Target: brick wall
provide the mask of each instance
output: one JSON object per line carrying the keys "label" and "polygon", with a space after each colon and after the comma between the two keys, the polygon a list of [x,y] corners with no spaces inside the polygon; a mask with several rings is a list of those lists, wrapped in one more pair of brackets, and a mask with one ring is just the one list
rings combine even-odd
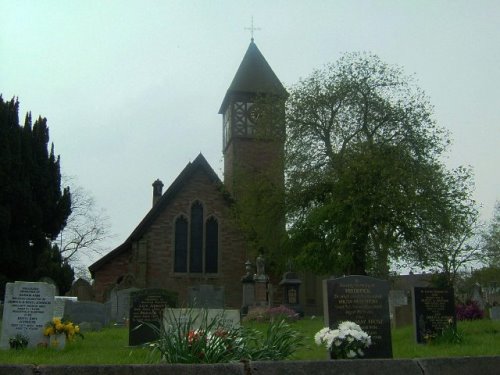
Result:
{"label": "brick wall", "polygon": [[[122,253],[95,273],[95,287],[97,293],[102,301],[106,288],[111,284],[115,283],[118,278],[128,272],[132,273],[138,282],[142,280],[142,264],[145,263],[145,286],[152,288],[164,288],[178,293],[180,305],[186,305],[188,287],[203,284],[211,284],[225,287],[225,302],[227,307],[240,308],[242,301],[242,288],[240,280],[245,272],[244,264],[246,260],[246,253],[245,242],[238,229],[231,220],[231,215],[228,201],[224,199],[219,187],[212,182],[204,171],[200,169],[186,182],[182,189],[164,209],[140,239],[132,244],[131,249]],[[218,219],[219,240],[218,274],[192,274],[174,273],[173,269],[174,229],[174,224],[177,217],[182,214],[189,219],[191,204],[197,200],[203,204],[204,219],[214,215]]]}

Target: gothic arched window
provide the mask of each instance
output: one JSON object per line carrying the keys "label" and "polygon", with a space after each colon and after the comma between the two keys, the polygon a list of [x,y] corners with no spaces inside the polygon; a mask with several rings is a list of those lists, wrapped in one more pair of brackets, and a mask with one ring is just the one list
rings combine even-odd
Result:
{"label": "gothic arched window", "polygon": [[201,202],[196,201],[191,205],[189,217],[181,215],[176,218],[174,225],[174,272],[179,273],[207,273],[214,274],[218,272],[219,231],[218,221],[216,217],[211,216],[206,220],[204,220],[204,208]]}
{"label": "gothic arched window", "polygon": [[206,222],[205,241],[205,272],[210,273],[217,273],[218,269],[218,222],[214,217],[210,217]]}
{"label": "gothic arched window", "polygon": [[186,218],[181,216],[176,219],[175,224],[175,233],[174,256],[174,272],[187,272],[188,238],[188,222]]}
{"label": "gothic arched window", "polygon": [[189,271],[195,273],[199,273],[203,272],[203,208],[202,204],[198,200],[192,204],[191,209],[190,243],[190,256]]}

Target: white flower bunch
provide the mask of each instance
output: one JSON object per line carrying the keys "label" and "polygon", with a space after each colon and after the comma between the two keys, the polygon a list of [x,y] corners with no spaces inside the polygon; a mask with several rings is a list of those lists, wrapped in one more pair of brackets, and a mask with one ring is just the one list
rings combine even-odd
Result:
{"label": "white flower bunch", "polygon": [[365,332],[361,328],[358,324],[348,321],[344,321],[339,324],[338,328],[332,330],[326,327],[317,332],[314,338],[317,345],[324,345],[332,354],[333,358],[355,358],[364,356],[363,350],[367,348],[371,345],[371,337]]}

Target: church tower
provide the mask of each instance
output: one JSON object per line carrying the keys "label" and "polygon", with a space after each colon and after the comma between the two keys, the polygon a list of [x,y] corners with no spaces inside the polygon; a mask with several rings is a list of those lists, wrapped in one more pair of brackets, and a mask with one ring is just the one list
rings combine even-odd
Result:
{"label": "church tower", "polygon": [[219,112],[223,117],[224,184],[236,202],[237,216],[247,242],[247,259],[254,259],[259,253],[264,256],[270,271],[281,269],[285,260],[281,251],[285,238],[284,187],[285,101],[288,95],[285,89],[257,47],[252,38],[251,42],[224,98]]}
{"label": "church tower", "polygon": [[285,89],[257,47],[252,38],[251,42],[221,104],[219,112],[223,117],[224,184],[236,200],[240,200],[247,183],[258,175],[271,179],[278,188],[282,189],[284,182],[283,172],[284,140],[285,131],[284,124],[284,101],[288,95]]}

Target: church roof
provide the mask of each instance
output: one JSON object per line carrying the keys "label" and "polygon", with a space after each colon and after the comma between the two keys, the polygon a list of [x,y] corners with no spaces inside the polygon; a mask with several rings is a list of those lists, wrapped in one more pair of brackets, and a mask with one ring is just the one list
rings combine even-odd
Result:
{"label": "church roof", "polygon": [[219,113],[222,114],[228,105],[229,97],[234,94],[271,94],[281,96],[286,96],[287,92],[256,45],[252,40],[234,77],[232,82],[227,91],[220,108]]}
{"label": "church roof", "polygon": [[222,187],[222,182],[207,161],[204,156],[200,153],[193,162],[189,162],[179,175],[168,188],[157,202],[146,215],[143,219],[124,242],[116,248],[88,267],[92,274],[109,261],[123,252],[128,250],[133,242],[141,238],[150,226],[167,205],[172,201],[179,191],[181,191],[187,181],[196,171],[201,170],[205,172],[214,185]]}

